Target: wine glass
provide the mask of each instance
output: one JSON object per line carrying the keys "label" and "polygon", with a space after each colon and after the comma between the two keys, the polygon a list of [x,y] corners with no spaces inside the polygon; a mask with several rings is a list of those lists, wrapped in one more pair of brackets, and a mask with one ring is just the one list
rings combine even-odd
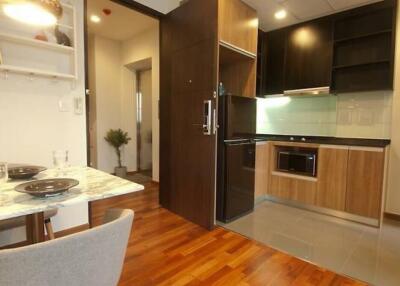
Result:
{"label": "wine glass", "polygon": [[53,151],[53,164],[54,166],[57,170],[59,172],[63,171],[64,168],[68,167],[69,155],[69,154],[68,150],[55,150],[57,151]]}

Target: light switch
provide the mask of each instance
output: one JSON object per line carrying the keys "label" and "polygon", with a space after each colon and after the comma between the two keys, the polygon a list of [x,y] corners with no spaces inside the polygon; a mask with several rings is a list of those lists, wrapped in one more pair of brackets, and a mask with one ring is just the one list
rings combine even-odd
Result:
{"label": "light switch", "polygon": [[81,97],[75,97],[74,100],[74,113],[77,115],[82,115],[83,113],[83,98]]}

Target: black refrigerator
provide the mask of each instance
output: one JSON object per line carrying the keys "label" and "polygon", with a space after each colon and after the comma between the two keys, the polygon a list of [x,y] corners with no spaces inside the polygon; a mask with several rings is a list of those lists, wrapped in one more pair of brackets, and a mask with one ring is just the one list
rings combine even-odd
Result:
{"label": "black refrigerator", "polygon": [[256,132],[257,107],[256,103],[256,99],[229,95],[219,96],[218,119],[219,128],[218,131],[218,143],[217,154],[218,158],[217,179],[217,199],[216,216],[217,220],[226,223],[230,222],[253,211],[254,207],[255,167],[255,150],[256,144],[254,139]]}

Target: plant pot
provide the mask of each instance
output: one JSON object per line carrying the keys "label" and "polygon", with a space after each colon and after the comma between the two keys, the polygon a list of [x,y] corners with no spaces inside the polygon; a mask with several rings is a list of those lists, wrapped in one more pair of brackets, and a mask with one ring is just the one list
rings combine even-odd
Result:
{"label": "plant pot", "polygon": [[127,167],[123,167],[125,166],[121,167],[115,167],[115,172],[116,176],[123,178],[125,178],[127,175]]}

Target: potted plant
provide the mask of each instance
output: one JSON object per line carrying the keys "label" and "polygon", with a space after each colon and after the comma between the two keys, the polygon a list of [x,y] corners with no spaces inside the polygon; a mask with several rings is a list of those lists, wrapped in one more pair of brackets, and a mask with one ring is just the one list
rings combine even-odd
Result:
{"label": "potted plant", "polygon": [[104,138],[113,148],[114,146],[118,159],[118,167],[115,167],[115,173],[118,177],[122,177],[122,178],[126,177],[127,172],[127,168],[126,166],[122,166],[121,157],[121,147],[128,144],[131,139],[132,138],[128,137],[128,133],[123,131],[120,129],[116,130],[110,129],[107,133],[105,138]]}

